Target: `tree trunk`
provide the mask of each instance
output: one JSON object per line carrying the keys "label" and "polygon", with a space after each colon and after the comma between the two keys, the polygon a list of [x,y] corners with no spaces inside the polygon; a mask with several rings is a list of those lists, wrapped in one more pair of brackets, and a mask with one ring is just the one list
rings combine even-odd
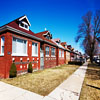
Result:
{"label": "tree trunk", "polygon": [[93,63],[93,56],[91,54],[90,59],[91,63]]}

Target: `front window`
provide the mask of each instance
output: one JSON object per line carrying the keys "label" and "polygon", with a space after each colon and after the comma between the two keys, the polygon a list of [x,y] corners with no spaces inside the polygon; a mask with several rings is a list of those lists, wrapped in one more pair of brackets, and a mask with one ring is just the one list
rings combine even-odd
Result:
{"label": "front window", "polygon": [[33,41],[32,46],[32,56],[38,56],[38,43],[34,43]]}
{"label": "front window", "polygon": [[45,49],[46,56],[49,56],[49,46],[46,46]]}
{"label": "front window", "polygon": [[13,37],[12,44],[12,55],[19,55],[19,56],[23,55],[27,55],[27,41],[25,40]]}
{"label": "front window", "polygon": [[1,54],[4,54],[4,44],[5,38],[3,37],[1,37]]}
{"label": "front window", "polygon": [[55,48],[51,48],[51,56],[55,56]]}
{"label": "front window", "polygon": [[61,57],[61,50],[59,50],[59,57]]}
{"label": "front window", "polygon": [[64,57],[64,51],[62,51],[62,57]]}

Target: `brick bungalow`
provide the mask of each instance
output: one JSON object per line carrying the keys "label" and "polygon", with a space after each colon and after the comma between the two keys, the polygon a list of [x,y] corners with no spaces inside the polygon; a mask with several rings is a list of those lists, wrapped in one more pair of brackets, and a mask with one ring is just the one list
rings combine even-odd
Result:
{"label": "brick bungalow", "polygon": [[23,16],[19,18],[1,27],[0,28],[0,77],[3,78],[8,78],[9,76],[9,72],[12,62],[15,62],[17,69],[17,74],[19,74],[26,73],[27,71],[28,66],[29,62],[32,62],[32,65],[34,69],[40,69],[40,41],[44,41],[43,40],[35,36],[34,32],[33,32],[29,29],[30,25],[30,23],[27,17],[25,16]]}
{"label": "brick bungalow", "polygon": [[[44,69],[44,68],[55,67],[55,66],[67,63],[69,62],[69,56],[71,61],[74,54],[71,47],[70,46],[66,48],[66,45],[63,45],[62,47],[60,39],[52,39],[52,34],[48,31],[40,32],[35,34],[35,33],[30,30],[30,27],[31,25],[27,17],[28,16],[23,16],[19,18],[18,18],[11,22],[5,25],[0,27],[0,78],[8,78],[9,76],[9,71],[12,63],[14,62],[16,64],[17,70],[17,75],[27,73],[27,69],[29,64],[29,62],[33,62],[32,63],[33,70]],[[71,49],[71,53],[69,55],[69,53]]]}
{"label": "brick bungalow", "polygon": [[74,61],[74,56],[75,58],[74,51],[73,52],[74,48],[71,47],[73,46],[69,45],[67,45],[67,47],[70,51],[70,61]]}
{"label": "brick bungalow", "polygon": [[42,32],[36,33],[36,36],[42,39],[44,41],[40,42],[40,60],[41,64],[40,62],[41,69],[52,67],[56,66],[57,64],[57,50],[56,52],[57,47],[56,42],[55,44],[52,40],[51,42],[52,36],[52,34],[48,31],[44,31]]}
{"label": "brick bungalow", "polygon": [[60,65],[65,64],[65,60],[66,62],[65,57],[65,49],[61,44],[61,43],[60,39],[52,39],[53,42],[56,43],[57,47],[56,51],[57,53],[57,65]]}
{"label": "brick bungalow", "polygon": [[67,43],[66,42],[62,42],[61,44],[65,49],[65,60],[66,60],[65,62],[67,65],[70,60],[70,55],[71,51],[67,48]]}

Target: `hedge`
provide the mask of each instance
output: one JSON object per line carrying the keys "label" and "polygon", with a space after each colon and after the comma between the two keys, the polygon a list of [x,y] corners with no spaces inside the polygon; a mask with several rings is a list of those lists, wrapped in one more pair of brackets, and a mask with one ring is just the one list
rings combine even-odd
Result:
{"label": "hedge", "polygon": [[84,63],[80,61],[69,61],[68,64],[78,65],[82,65]]}
{"label": "hedge", "polygon": [[33,69],[32,67],[32,63],[30,61],[28,68],[28,73],[32,73]]}
{"label": "hedge", "polygon": [[17,71],[15,63],[12,63],[9,73],[9,77],[12,78],[17,76]]}

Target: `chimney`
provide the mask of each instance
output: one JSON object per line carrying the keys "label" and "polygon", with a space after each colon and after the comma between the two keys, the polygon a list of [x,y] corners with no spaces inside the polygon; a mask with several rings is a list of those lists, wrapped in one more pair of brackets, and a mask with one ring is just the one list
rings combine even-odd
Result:
{"label": "chimney", "polygon": [[45,27],[45,32],[47,30]]}

